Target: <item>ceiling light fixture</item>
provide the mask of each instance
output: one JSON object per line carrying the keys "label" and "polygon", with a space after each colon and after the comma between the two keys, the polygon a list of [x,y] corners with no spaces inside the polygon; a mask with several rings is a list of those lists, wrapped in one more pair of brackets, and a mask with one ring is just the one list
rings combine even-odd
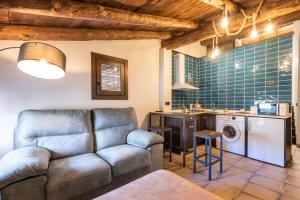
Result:
{"label": "ceiling light fixture", "polygon": [[213,36],[212,41],[213,41],[212,45],[212,49],[211,58],[214,59],[216,55],[215,54],[215,46],[214,45],[215,41],[214,43],[215,38]]}
{"label": "ceiling light fixture", "polygon": [[265,30],[265,32],[268,33],[272,33],[274,28],[273,24],[270,22],[266,25]]}
{"label": "ceiling light fixture", "polygon": [[214,38],[216,37],[213,37],[213,41],[212,48],[211,58],[213,59],[219,55],[220,53],[220,51],[218,45],[218,37]]}
{"label": "ceiling light fixture", "polygon": [[258,35],[256,27],[256,18],[257,16],[255,12],[252,17],[252,29],[250,35],[251,39],[252,37],[253,39],[258,37]]}
{"label": "ceiling light fixture", "polygon": [[224,11],[222,20],[221,21],[221,27],[226,29],[229,25],[228,13],[226,7],[224,7]]}
{"label": "ceiling light fixture", "polygon": [[47,79],[57,79],[61,78],[65,76],[66,61],[66,57],[64,53],[55,47],[48,44],[43,43],[39,42],[27,42],[18,47],[13,47],[2,49],[0,51],[13,48],[20,48],[18,58],[17,67],[23,72],[30,75],[38,78]]}

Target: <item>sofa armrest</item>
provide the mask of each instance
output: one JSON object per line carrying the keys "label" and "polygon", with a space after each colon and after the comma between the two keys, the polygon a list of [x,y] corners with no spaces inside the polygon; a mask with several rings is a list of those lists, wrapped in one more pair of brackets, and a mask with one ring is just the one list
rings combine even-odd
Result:
{"label": "sofa armrest", "polygon": [[155,133],[150,132],[142,130],[137,130],[130,132],[127,137],[127,143],[133,145],[138,146],[143,148],[147,148],[155,144],[161,144],[164,142],[164,138],[161,136]]}
{"label": "sofa armrest", "polygon": [[43,148],[37,147],[24,147],[26,148],[21,148],[10,152],[3,157],[0,161],[0,189],[1,189],[8,185],[30,177],[37,176],[43,174],[47,172],[49,162],[51,155],[49,151]]}

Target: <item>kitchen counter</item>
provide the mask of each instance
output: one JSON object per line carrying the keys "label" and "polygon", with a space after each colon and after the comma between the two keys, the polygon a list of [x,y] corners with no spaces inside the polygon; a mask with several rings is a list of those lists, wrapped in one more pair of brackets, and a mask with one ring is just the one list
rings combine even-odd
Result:
{"label": "kitchen counter", "polygon": [[[273,131],[268,131],[271,127],[275,127],[271,123],[280,124],[284,124],[282,130],[277,131],[281,134],[277,135],[280,139],[279,142],[286,143],[281,145],[285,147],[280,152],[282,156],[284,161],[279,164],[272,161],[261,159],[257,159],[282,166],[285,166],[288,162],[291,154],[290,150],[291,142],[291,119],[292,115],[285,116],[267,115],[252,114],[249,112],[243,112],[228,110],[230,111],[226,112],[219,110],[214,111],[210,110],[194,111],[187,113],[185,113],[180,110],[172,110],[174,111],[156,112],[149,112],[149,128],[153,125],[152,121],[157,123],[159,118],[159,124],[172,128],[173,139],[172,146],[177,148],[176,154],[182,152],[183,160],[183,166],[185,166],[186,154],[189,153],[193,143],[193,132],[201,130],[216,130],[216,115],[241,116],[246,117],[246,123],[251,120],[252,124],[258,124],[252,127],[253,130],[248,129],[248,132],[252,132],[256,134],[250,134],[256,136],[264,130],[269,134],[264,134],[264,137],[268,136],[275,137],[268,133]],[[251,143],[258,143],[262,141],[259,140]],[[168,144],[168,139],[166,136],[166,144]],[[264,143],[267,141],[263,141],[263,145]],[[274,141],[270,139],[269,141]],[[260,155],[259,153],[256,154]]]}
{"label": "kitchen counter", "polygon": [[150,112],[150,114],[154,115],[158,115],[171,116],[169,115],[181,117],[186,117],[204,114],[224,115],[242,116],[249,117],[257,117],[268,118],[283,119],[287,119],[291,117],[292,115],[290,114],[286,116],[270,115],[252,114],[249,112],[243,112],[229,111],[225,113],[226,112],[220,111],[209,111],[205,110],[201,111],[194,111],[186,113],[183,112],[178,110],[173,110],[175,111],[157,112]]}

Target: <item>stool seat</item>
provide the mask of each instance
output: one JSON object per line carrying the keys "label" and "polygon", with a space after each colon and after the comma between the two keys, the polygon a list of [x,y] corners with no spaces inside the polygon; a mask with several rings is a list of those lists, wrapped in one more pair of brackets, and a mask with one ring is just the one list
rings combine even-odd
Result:
{"label": "stool seat", "polygon": [[224,134],[219,132],[208,130],[201,130],[203,131],[199,131],[192,133],[198,137],[200,137],[206,139],[213,139],[219,137],[223,135]]}
{"label": "stool seat", "polygon": [[164,126],[158,125],[154,126],[151,126],[150,129],[152,131],[158,131],[165,132],[172,131],[172,128]]}

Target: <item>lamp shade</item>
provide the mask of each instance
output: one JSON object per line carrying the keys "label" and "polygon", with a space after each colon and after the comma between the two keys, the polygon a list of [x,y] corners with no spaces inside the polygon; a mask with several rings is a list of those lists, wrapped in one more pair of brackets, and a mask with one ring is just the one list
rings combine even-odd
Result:
{"label": "lamp shade", "polygon": [[17,65],[19,69],[25,73],[39,78],[48,79],[58,79],[64,77],[65,73],[66,57],[64,53],[55,47],[44,43],[36,42],[26,42],[21,45],[19,53]]}

